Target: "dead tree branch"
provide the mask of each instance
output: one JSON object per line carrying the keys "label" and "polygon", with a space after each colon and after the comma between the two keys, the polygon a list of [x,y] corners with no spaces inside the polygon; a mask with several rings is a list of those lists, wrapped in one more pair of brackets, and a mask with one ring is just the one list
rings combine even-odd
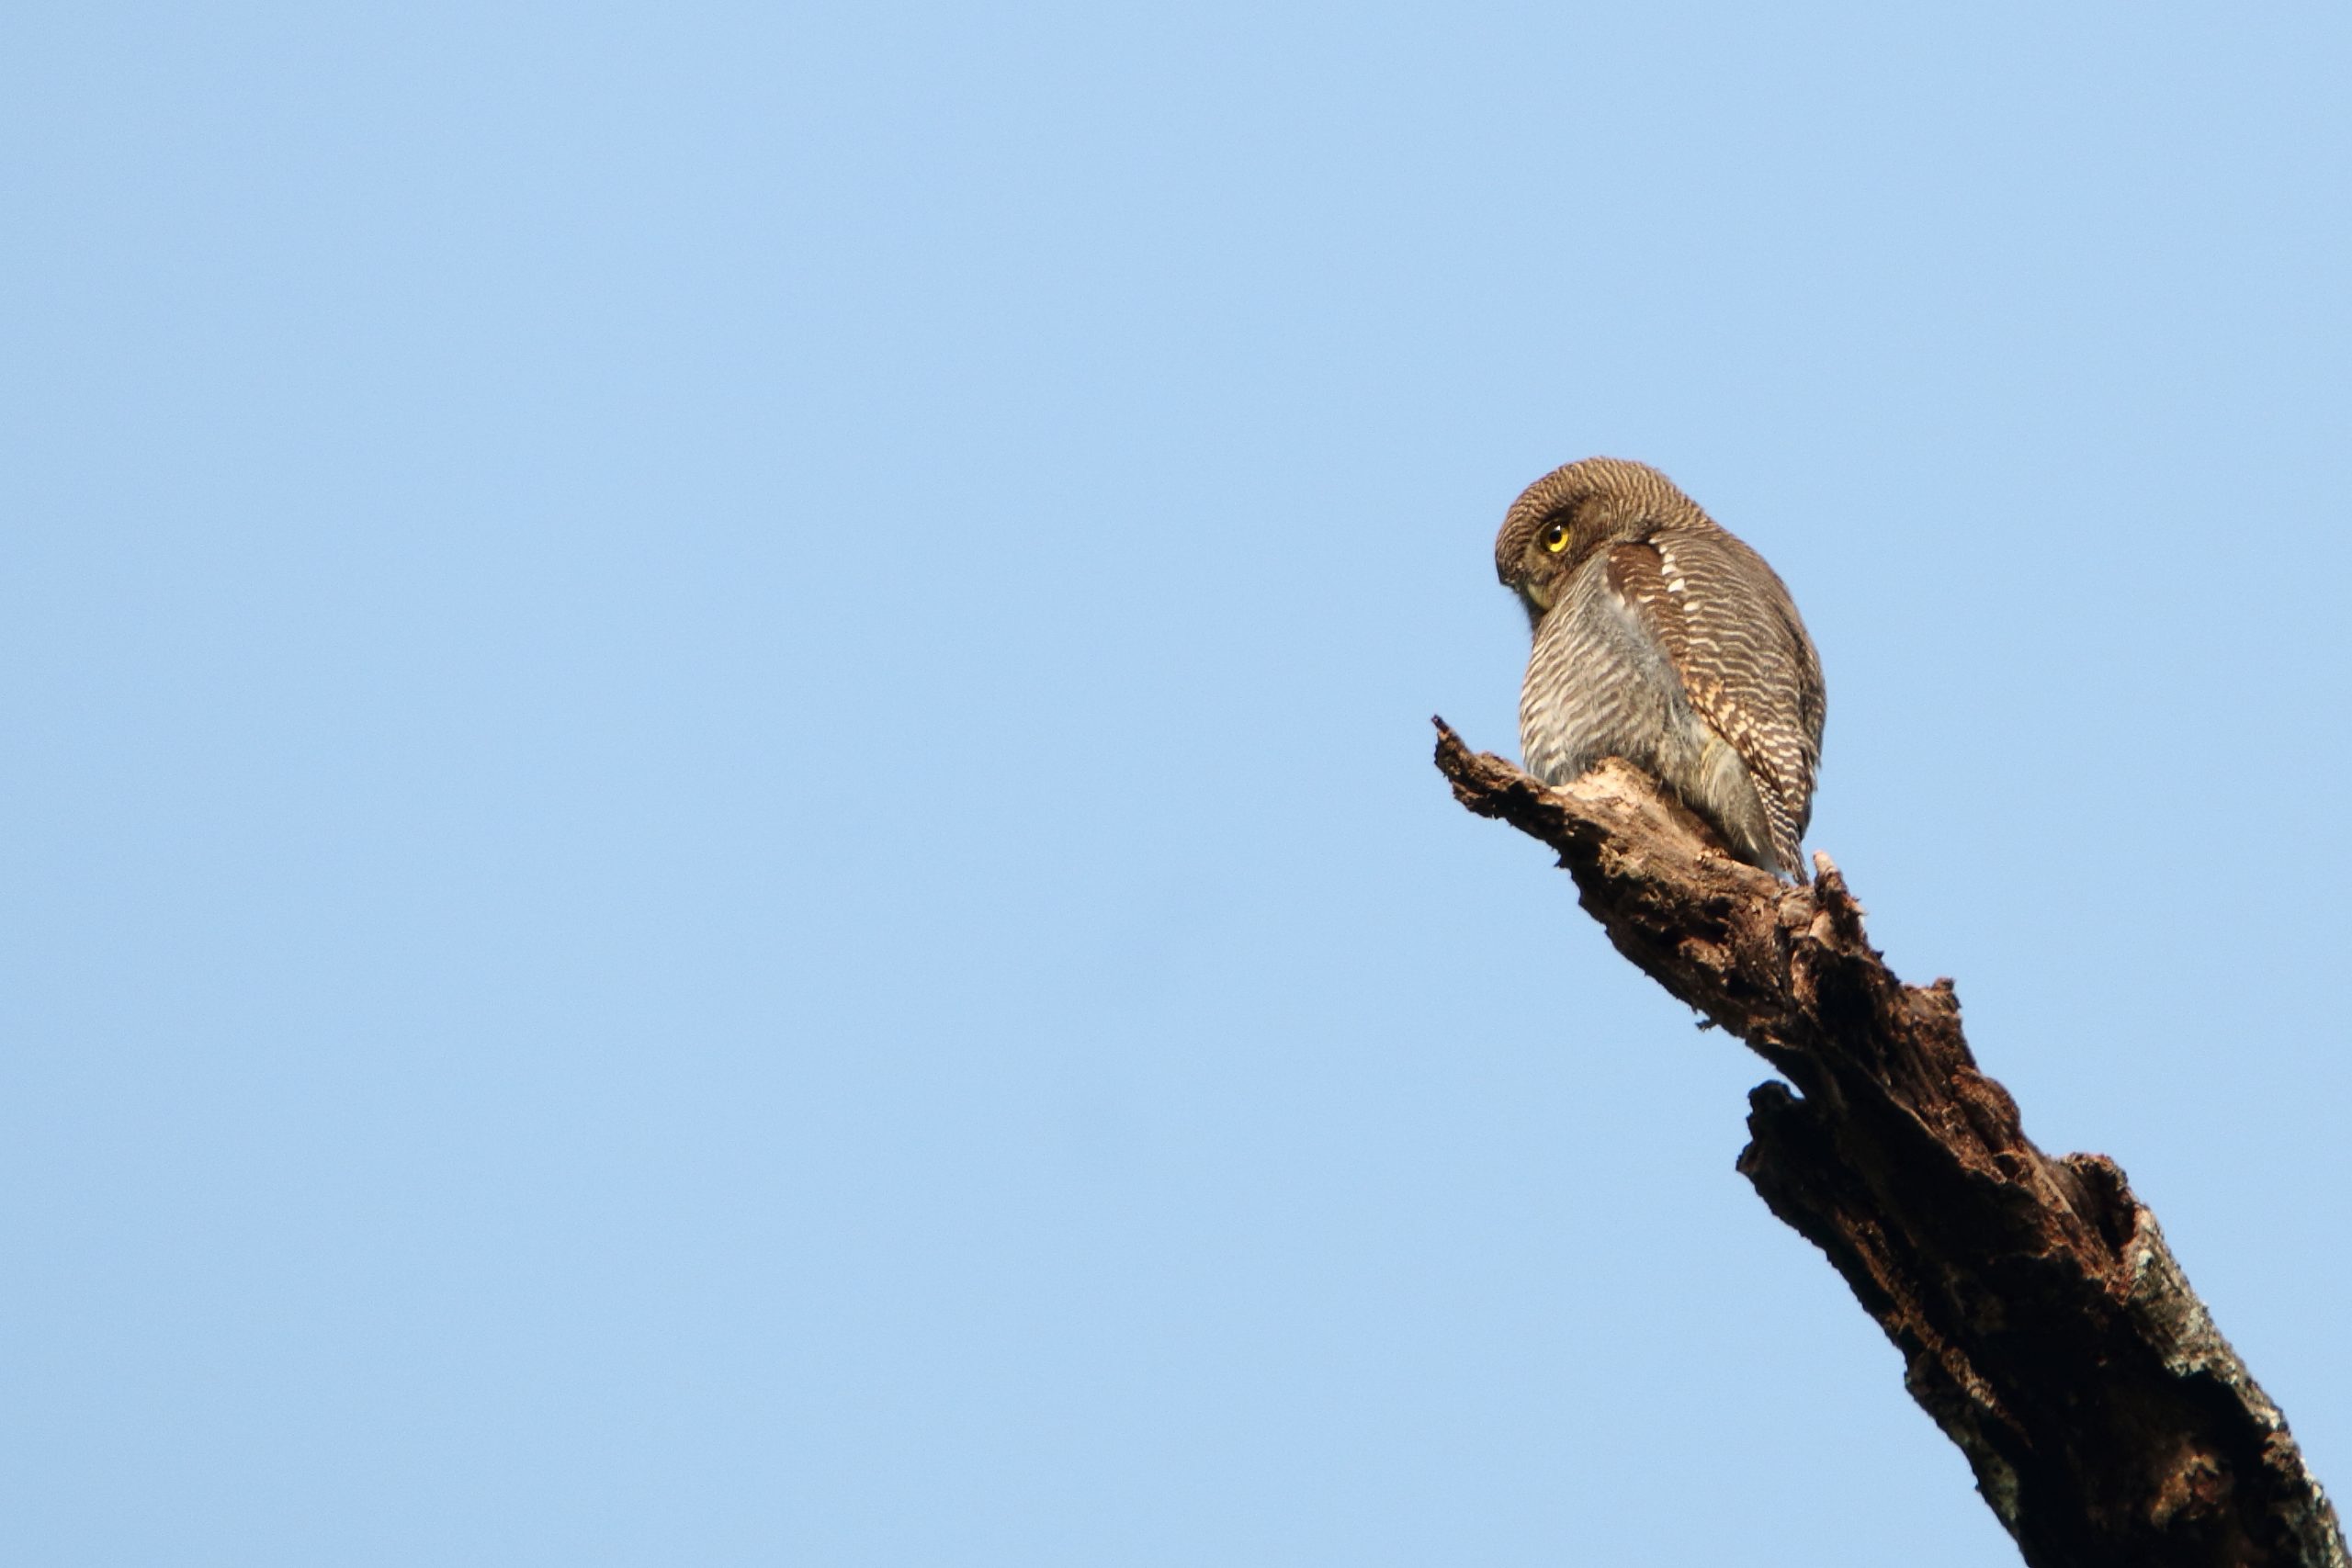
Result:
{"label": "dead tree branch", "polygon": [[1972,1059],[1951,982],[1904,986],[1866,942],[1860,908],[1826,855],[1811,887],[1791,887],[1721,852],[1703,826],[1641,773],[1615,761],[1566,788],[1549,789],[1498,756],[1472,753],[1440,719],[1436,760],[1463,806],[1507,822],[1554,849],[1616,948],[1670,993],[1748,1044],[1783,1077],[1751,1092],[1750,1141],[1737,1163],[1774,1213],[1820,1248],[1903,1355],[1909,1393],[1966,1455],[1983,1495],[2033,1568],[2348,1568],[2341,1527],[2280,1415],[2215,1327],[2120,1168],[2102,1155],[2046,1156],[2023,1135],[2016,1103]]}

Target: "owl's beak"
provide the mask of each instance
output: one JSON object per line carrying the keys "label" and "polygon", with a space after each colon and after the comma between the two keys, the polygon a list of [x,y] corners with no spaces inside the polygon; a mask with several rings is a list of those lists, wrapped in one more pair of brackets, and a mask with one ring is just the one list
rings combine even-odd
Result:
{"label": "owl's beak", "polygon": [[1515,585],[1515,594],[1526,615],[1532,633],[1540,628],[1553,603],[1553,596],[1547,588],[1531,581]]}

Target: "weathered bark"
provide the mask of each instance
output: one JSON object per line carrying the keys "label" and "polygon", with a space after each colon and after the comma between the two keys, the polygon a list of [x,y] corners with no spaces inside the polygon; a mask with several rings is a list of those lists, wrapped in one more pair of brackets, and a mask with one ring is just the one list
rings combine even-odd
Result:
{"label": "weathered bark", "polygon": [[1437,762],[1464,807],[1518,828],[1555,850],[1616,948],[1673,995],[1746,1043],[1784,1077],[1751,1092],[1750,1141],[1737,1163],[1775,1214],[1821,1248],[1903,1356],[1909,1393],[1967,1456],[1982,1494],[2034,1568],[2158,1568],[2254,1564],[2348,1568],[2341,1527],[2281,1416],[2219,1333],[2119,1168],[2102,1155],[2048,1157],[2023,1135],[2016,1103],[1973,1062],[1951,982],[1904,986],[1865,940],[1861,909],[1826,855],[1812,886],[1790,886],[1721,852],[1708,829],[1638,772],[1614,760],[1568,787],[1550,789],[1498,756],[1472,753],[1440,719]]}

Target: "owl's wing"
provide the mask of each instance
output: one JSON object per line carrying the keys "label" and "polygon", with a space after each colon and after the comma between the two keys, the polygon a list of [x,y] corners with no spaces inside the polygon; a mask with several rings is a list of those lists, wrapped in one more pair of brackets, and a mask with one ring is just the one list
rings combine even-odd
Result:
{"label": "owl's wing", "polygon": [[1819,660],[1784,586],[1763,560],[1734,536],[1720,530],[1675,529],[1611,548],[1605,563],[1609,585],[1666,651],[1696,713],[1734,748],[1767,795],[1767,813],[1789,827],[1784,858],[1793,872],[1797,838],[1809,819],[1825,713]]}

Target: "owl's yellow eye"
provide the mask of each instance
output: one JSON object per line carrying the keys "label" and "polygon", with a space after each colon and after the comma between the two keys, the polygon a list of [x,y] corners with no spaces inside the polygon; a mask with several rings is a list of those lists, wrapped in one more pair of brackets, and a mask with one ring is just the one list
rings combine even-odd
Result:
{"label": "owl's yellow eye", "polygon": [[1543,547],[1547,552],[1556,554],[1564,550],[1569,539],[1569,531],[1566,524],[1555,523],[1547,527],[1540,537]]}

